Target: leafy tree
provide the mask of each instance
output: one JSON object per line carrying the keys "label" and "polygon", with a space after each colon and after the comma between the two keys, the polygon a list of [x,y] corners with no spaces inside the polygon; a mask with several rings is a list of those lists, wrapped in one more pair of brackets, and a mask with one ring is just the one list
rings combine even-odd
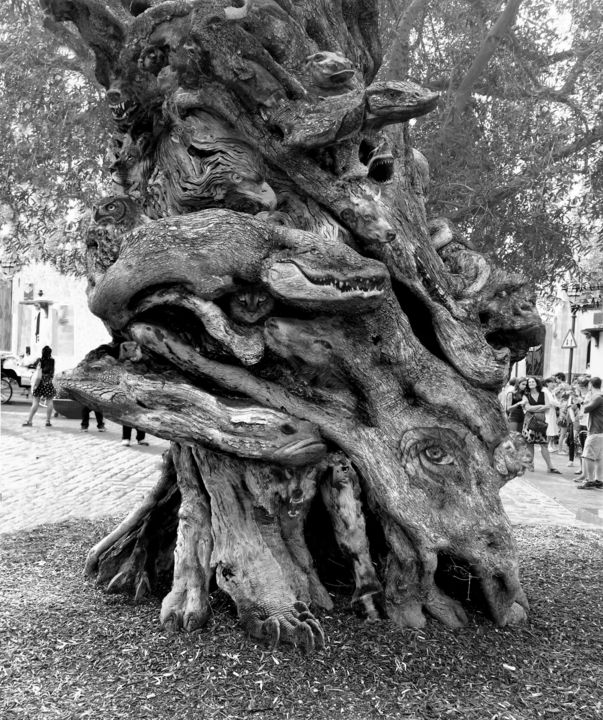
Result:
{"label": "leafy tree", "polygon": [[[480,249],[494,252],[508,268],[522,268],[542,287],[567,268],[580,272],[574,261],[601,239],[601,209],[596,200],[603,188],[603,121],[600,99],[603,88],[602,10],[597,0],[505,0],[455,0],[445,3],[422,0],[382,0],[381,10],[386,58],[381,77],[410,77],[441,93],[440,108],[414,125],[414,143],[429,159],[433,179],[428,198],[428,215],[451,217]],[[51,260],[63,270],[81,271],[81,252],[76,219],[101,193],[100,179],[107,163],[101,129],[108,121],[103,95],[93,77],[93,63],[89,50],[67,26],[43,18],[34,0],[12,0],[0,8],[0,115],[5,141],[0,148],[0,162],[6,170],[0,186],[0,237],[20,262],[30,257]]]}
{"label": "leafy tree", "polygon": [[601,207],[596,198],[600,195],[603,173],[603,117],[600,100],[603,87],[602,7],[597,1],[555,0],[454,0],[445,4],[423,0],[383,0],[381,11],[389,43],[383,74],[391,77],[408,75],[442,94],[439,109],[415,123],[414,142],[428,159],[434,180],[429,192],[428,215],[452,218],[481,250],[493,251],[507,267],[523,269],[542,287],[564,270],[575,266],[575,258],[597,241],[601,243]]}
{"label": "leafy tree", "polygon": [[106,167],[105,145],[101,130],[109,123],[102,94],[94,80],[92,55],[81,41],[61,24],[43,18],[37,5],[27,0],[18,0],[0,7],[0,123],[4,140],[0,145],[0,164],[3,170],[0,186],[0,237],[4,254],[20,265],[33,258],[52,261],[61,271],[81,273],[83,248],[77,231],[82,214],[101,192],[100,178]]}

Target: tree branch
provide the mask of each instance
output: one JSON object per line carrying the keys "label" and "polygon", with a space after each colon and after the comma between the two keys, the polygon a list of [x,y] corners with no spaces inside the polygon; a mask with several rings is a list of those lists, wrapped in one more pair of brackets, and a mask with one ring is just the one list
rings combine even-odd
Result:
{"label": "tree branch", "polygon": [[43,20],[43,26],[56,37],[58,41],[66,46],[75,53],[79,59],[88,63],[92,60],[92,56],[88,48],[85,43],[62,23],[55,20],[49,16],[45,16]]}
{"label": "tree branch", "polygon": [[[465,207],[454,214],[448,215],[449,219],[455,222],[466,220],[477,212],[486,210],[515,195],[534,181],[535,175],[542,175],[548,171],[535,172],[533,166],[528,166],[522,174],[503,187],[495,189],[479,202],[474,203]],[[550,153],[548,173],[553,165],[576,154],[585,149],[603,141],[603,125],[599,125],[575,140]]]}
{"label": "tree branch", "polygon": [[408,74],[409,62],[410,33],[415,28],[422,13],[426,5],[426,0],[412,0],[397,22],[394,33],[394,39],[382,68],[380,75],[380,80],[397,80],[406,78]]}
{"label": "tree branch", "polygon": [[[587,120],[584,112],[575,101],[561,90],[556,90],[539,84],[534,76],[526,69],[527,74],[535,87],[530,88],[514,86],[509,93],[505,87],[495,85],[486,81],[474,85],[473,93],[496,99],[516,102],[519,97],[539,101],[546,100],[564,105],[570,108],[583,125],[587,128]],[[434,91],[444,93],[449,90],[451,83],[451,77],[441,77],[424,83],[424,87]]]}
{"label": "tree branch", "polygon": [[520,5],[522,0],[509,0],[507,5],[495,23],[487,34],[471,66],[463,78],[456,92],[454,104],[442,126],[440,136],[445,137],[447,127],[453,122],[455,118],[460,118],[470,103],[472,90],[476,82],[487,66],[491,58],[496,51],[503,37],[514,23]]}
{"label": "tree branch", "polygon": [[586,60],[601,46],[596,45],[585,48],[577,54],[577,58],[576,61],[570,70],[561,88],[558,92],[562,95],[567,95],[574,92],[576,81],[583,71]]}
{"label": "tree branch", "polygon": [[522,47],[514,32],[510,31],[508,35],[512,43],[515,54],[523,58],[530,60],[540,67],[547,67],[571,58],[575,56],[575,50],[571,49],[562,51],[548,55],[542,55],[532,50]]}

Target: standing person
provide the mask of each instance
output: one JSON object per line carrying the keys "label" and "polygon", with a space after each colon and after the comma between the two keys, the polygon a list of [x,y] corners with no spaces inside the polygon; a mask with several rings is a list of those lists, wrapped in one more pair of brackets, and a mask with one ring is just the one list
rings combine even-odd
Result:
{"label": "standing person", "polygon": [[583,409],[588,415],[588,433],[582,455],[582,461],[584,481],[578,485],[578,489],[586,489],[603,488],[603,396],[601,390],[601,377],[591,377],[589,384],[589,392],[586,397]]}
{"label": "standing person", "polygon": [[[570,421],[571,392],[564,392],[557,396],[559,403],[559,408],[557,422],[559,430],[558,449],[558,454],[568,454],[570,444],[573,438],[573,433],[571,432]],[[567,442],[568,451],[564,448]]]}
{"label": "standing person", "polygon": [[561,372],[558,372],[553,376],[557,382],[557,386],[554,392],[558,395],[565,392],[569,392],[571,389],[570,385],[567,382],[565,373]]}
{"label": "standing person", "polygon": [[[131,426],[122,426],[122,439],[121,444],[124,446],[130,446],[131,442],[132,428]],[[136,440],[138,445],[144,446],[148,446],[149,444],[145,439],[145,432],[137,428],[136,431]]]}
{"label": "standing person", "polygon": [[[588,434],[588,414],[584,411],[585,399],[588,392],[589,380],[585,378],[580,378],[574,384],[576,394],[575,409],[574,437],[577,451],[582,454]],[[583,472],[583,465],[581,460],[581,466],[579,470],[574,473],[579,477],[575,478],[574,482],[580,482],[584,479]]]}
{"label": "standing person", "polygon": [[545,398],[545,403],[549,408],[545,414],[545,420],[547,424],[547,428],[548,450],[550,454],[558,451],[555,442],[559,434],[559,429],[557,421],[557,410],[559,407],[559,403],[555,396],[555,389],[557,385],[557,380],[553,377],[548,377],[543,382],[543,391]]}
{"label": "standing person", "polygon": [[508,416],[509,429],[512,431],[522,432],[525,415],[523,405],[523,400],[527,385],[527,378],[517,378],[514,390],[508,398],[508,404],[506,408]]}
{"label": "standing person", "polygon": [[528,450],[531,456],[530,470],[534,471],[534,444],[539,445],[549,473],[554,474],[562,474],[552,465],[547,445],[547,428],[545,414],[550,407],[546,402],[544,393],[538,380],[531,375],[527,379],[527,387],[523,402],[525,417],[522,433],[527,443]]}
{"label": "standing person", "polygon": [[[87,432],[89,427],[89,419],[92,409],[88,407],[82,407],[81,422],[81,428],[82,432]],[[104,432],[105,430],[104,420],[103,413],[97,410],[93,410],[96,420],[98,432]]]}
{"label": "standing person", "polygon": [[554,376],[557,382],[554,392],[555,397],[559,403],[558,422],[559,431],[558,450],[559,454],[566,454],[565,445],[566,441],[569,449],[570,441],[568,427],[566,420],[567,414],[567,409],[569,405],[568,400],[572,391],[571,386],[567,383],[565,373],[561,372],[557,372]]}
{"label": "standing person", "polygon": [[517,387],[518,378],[510,378],[499,394],[498,397],[501,404],[504,410],[508,413],[512,394],[514,393]]}
{"label": "standing person", "polygon": [[578,437],[578,429],[575,428],[578,421],[578,414],[577,397],[571,392],[567,402],[567,408],[566,415],[567,417],[566,436],[568,451],[569,456],[567,465],[570,467],[574,467],[574,461],[577,449]]}
{"label": "standing person", "polygon": [[32,426],[32,420],[36,413],[42,399],[47,402],[46,409],[46,426],[50,427],[53,408],[53,399],[56,395],[56,391],[53,382],[55,367],[55,361],[52,357],[52,349],[48,346],[44,346],[42,350],[41,356],[34,364],[36,371],[35,378],[33,382],[32,405],[27,421],[23,423],[23,426]]}
{"label": "standing person", "polygon": [[[142,354],[140,346],[135,341],[126,341],[119,344],[119,361],[124,362],[128,361],[133,362],[139,362],[142,358]],[[132,431],[132,426],[122,425],[122,438],[121,445],[130,447]],[[148,446],[149,444],[145,439],[145,432],[136,427],[136,439],[138,445]]]}

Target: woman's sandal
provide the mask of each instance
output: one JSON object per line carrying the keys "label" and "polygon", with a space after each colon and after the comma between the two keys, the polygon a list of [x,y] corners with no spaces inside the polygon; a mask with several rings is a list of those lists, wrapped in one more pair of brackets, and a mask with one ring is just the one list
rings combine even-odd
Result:
{"label": "woman's sandal", "polygon": [[32,426],[32,422],[28,421],[27,421],[23,423],[22,426]]}
{"label": "woman's sandal", "polygon": [[48,421],[45,423],[46,427],[51,427],[52,425],[50,421]]}
{"label": "woman's sandal", "polygon": [[548,473],[555,474],[563,474],[556,468],[552,467],[548,469]]}

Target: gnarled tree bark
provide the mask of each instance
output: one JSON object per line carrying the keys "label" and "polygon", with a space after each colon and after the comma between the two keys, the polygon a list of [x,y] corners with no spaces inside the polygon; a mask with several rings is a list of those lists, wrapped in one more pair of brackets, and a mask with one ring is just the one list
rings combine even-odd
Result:
{"label": "gnarled tree bark", "polygon": [[474,251],[444,218],[426,219],[424,206],[429,174],[424,158],[412,148],[406,126],[390,146],[387,128],[432,110],[438,96],[409,81],[374,82],[381,60],[376,1],[250,0],[145,0],[40,0],[55,21],[72,21],[96,56],[98,80],[105,88],[116,128],[112,140],[114,194],[99,200],[86,238],[90,308],[111,328],[113,342],[94,351],[62,382],[68,393],[115,419],[172,441],[158,485],[143,505],[91,551],[86,570],[113,591],[164,594],[160,621],[170,627],[194,630],[206,623],[212,578],[235,602],[241,623],[252,636],[317,648],[325,643],[317,612],[332,605],[321,550],[338,553],[354,584],[351,600],[371,621],[385,616],[402,625],[421,626],[427,614],[452,627],[467,622],[463,602],[472,597],[500,625],[521,621],[528,605],[520,584],[514,539],[498,495],[501,485],[523,470],[522,440],[509,435],[496,395],[514,360],[541,339],[542,327],[522,278],[507,276]]}

